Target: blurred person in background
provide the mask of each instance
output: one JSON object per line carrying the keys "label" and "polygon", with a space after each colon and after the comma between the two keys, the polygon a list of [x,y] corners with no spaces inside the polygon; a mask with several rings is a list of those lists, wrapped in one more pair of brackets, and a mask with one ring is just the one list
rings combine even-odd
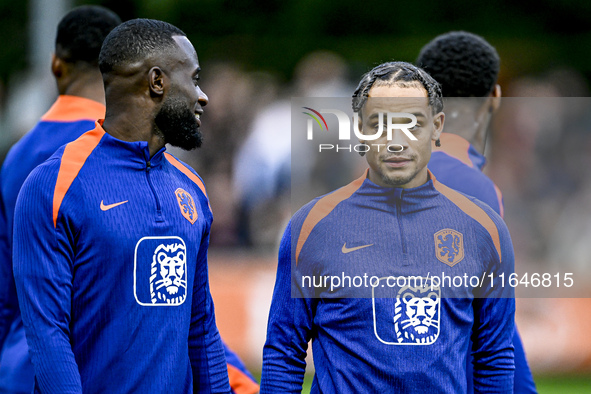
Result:
{"label": "blurred person in background", "polygon": [[34,382],[34,372],[29,353],[14,284],[12,264],[12,233],[15,205],[20,188],[31,171],[48,158],[61,146],[76,139],[94,127],[94,122],[105,115],[105,101],[102,77],[98,68],[98,56],[103,41],[110,31],[122,22],[111,10],[97,6],[82,6],[70,11],[58,24],[54,55],[51,61],[51,69],[57,84],[59,97],[40,122],[11,149],[3,164],[0,176],[2,202],[1,213],[3,222],[0,228],[1,245],[0,271],[0,343],[2,350],[0,362],[0,393],[32,393]]}
{"label": "blurred person in background", "polygon": [[[477,198],[487,204],[503,217],[503,203],[500,190],[482,171],[486,161],[484,156],[485,146],[492,117],[500,105],[501,89],[497,82],[500,65],[500,59],[494,47],[481,37],[472,33],[459,31],[446,33],[437,37],[422,48],[416,62],[421,67],[440,83],[445,105],[446,120],[444,131],[434,148],[428,167],[440,182],[458,191]],[[515,349],[515,393],[536,393],[536,388],[517,329],[515,328],[513,342]],[[467,357],[468,392],[473,392],[472,381],[472,357]]]}
{"label": "blurred person in background", "polygon": [[[14,210],[18,193],[25,179],[32,170],[52,155],[60,146],[75,140],[84,133],[94,128],[95,120],[105,117],[105,96],[102,76],[98,67],[98,57],[103,40],[112,29],[121,23],[120,18],[110,10],[99,6],[81,6],[70,11],[60,22],[57,29],[55,52],[52,59],[51,68],[57,84],[59,96],[55,103],[42,118],[38,125],[19,141],[11,150],[2,167],[0,180],[2,201],[0,219],[0,268],[2,273],[0,291],[0,346],[2,350],[0,364],[0,393],[30,393],[34,384],[34,375],[17,300],[12,271],[12,234]],[[232,388],[236,394],[252,394],[258,392],[258,386],[237,355],[224,344]]]}
{"label": "blurred person in background", "polygon": [[583,272],[589,265],[589,253],[585,250],[589,247],[586,214],[590,205],[581,201],[586,201],[590,182],[589,172],[581,170],[590,166],[589,146],[591,125],[587,84],[583,76],[575,70],[561,67],[547,71],[540,75],[524,77],[512,81],[507,90],[512,97],[501,106],[500,116],[495,119],[495,135],[491,173],[495,180],[504,185],[507,216],[513,226],[519,229],[515,234],[516,254],[533,269],[541,267],[563,270],[570,268]]}
{"label": "blurred person in background", "polygon": [[[291,189],[292,177],[298,177],[297,183],[309,185],[311,181],[316,190],[330,191],[347,181],[346,175],[340,176],[323,173],[311,174],[326,168],[306,152],[301,152],[291,145],[291,103],[289,97],[278,100],[260,112],[253,121],[248,136],[236,154],[234,165],[234,173],[233,188],[237,196],[240,221],[239,226],[239,242],[244,245],[276,244],[276,235],[289,216],[290,210],[288,197]],[[327,51],[316,51],[307,55],[299,61],[295,68],[290,97],[349,97],[350,88],[347,78],[347,67],[345,61],[335,53]],[[342,155],[328,154],[323,159],[342,162],[345,167],[351,166]],[[273,211],[279,220],[269,220],[266,216],[259,213]],[[274,199],[276,203],[269,205]]]}
{"label": "blurred person in background", "polygon": [[208,92],[210,101],[204,125],[204,143],[207,143],[208,149],[197,154],[174,148],[170,151],[201,172],[208,182],[208,191],[215,214],[211,239],[211,248],[235,246],[239,243],[237,231],[240,220],[237,214],[239,197],[234,193],[229,193],[233,186],[233,171],[238,151],[246,139],[253,120],[260,110],[276,99],[279,87],[277,77],[265,72],[247,71],[232,62],[219,62],[208,66],[203,75],[203,89]]}

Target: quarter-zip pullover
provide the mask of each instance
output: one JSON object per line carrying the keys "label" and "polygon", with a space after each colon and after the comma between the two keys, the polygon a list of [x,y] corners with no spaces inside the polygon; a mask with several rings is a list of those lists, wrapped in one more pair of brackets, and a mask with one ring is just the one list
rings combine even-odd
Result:
{"label": "quarter-zip pullover", "polygon": [[51,158],[34,170],[24,183],[16,205],[14,236],[14,272],[21,310],[36,376],[36,391],[47,393],[163,392],[186,393],[226,393],[230,391],[224,353],[214,317],[214,308],[208,285],[207,251],[212,218],[203,182],[195,172],[162,149],[151,157],[147,142],[125,142],[110,136],[97,121],[95,129],[57,151]]}
{"label": "quarter-zip pullover", "polygon": [[[475,367],[474,372],[476,389],[487,392],[511,392],[513,387],[513,347],[514,303],[512,288],[485,279],[513,273],[514,261],[512,244],[505,223],[492,209],[478,201],[446,187],[429,174],[430,179],[423,185],[410,189],[388,188],[376,185],[364,176],[342,188],[307,204],[294,215],[282,239],[277,277],[269,319],[267,339],[263,355],[262,393],[295,393],[301,390],[308,341],[312,340],[315,370],[312,393],[372,393],[389,392],[460,393],[466,391],[466,361],[469,339],[473,334]],[[444,277],[485,277],[482,286],[431,286],[413,282],[388,282],[388,278]],[[308,278],[330,278],[328,283],[312,283]],[[335,276],[342,280],[337,287],[330,282]]]}

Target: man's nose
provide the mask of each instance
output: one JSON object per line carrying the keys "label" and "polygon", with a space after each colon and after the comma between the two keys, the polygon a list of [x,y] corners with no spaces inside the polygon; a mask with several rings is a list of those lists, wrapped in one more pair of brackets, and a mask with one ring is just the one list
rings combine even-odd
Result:
{"label": "man's nose", "polygon": [[[392,137],[390,141],[388,141],[388,145],[393,145],[394,150],[403,150],[409,147],[409,137],[404,132],[399,129],[395,129],[393,130],[392,131]],[[402,148],[399,147],[401,146]]]}
{"label": "man's nose", "polygon": [[198,100],[198,101],[202,107],[206,106],[208,103],[208,96],[203,92],[199,86],[197,86]]}

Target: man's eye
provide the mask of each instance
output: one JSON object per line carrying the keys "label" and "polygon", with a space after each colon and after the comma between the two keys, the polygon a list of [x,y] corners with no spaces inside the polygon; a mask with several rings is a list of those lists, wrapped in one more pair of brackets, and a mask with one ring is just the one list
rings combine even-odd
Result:
{"label": "man's eye", "polygon": [[199,82],[199,78],[197,77],[195,78],[193,78],[193,82],[195,86],[197,86]]}

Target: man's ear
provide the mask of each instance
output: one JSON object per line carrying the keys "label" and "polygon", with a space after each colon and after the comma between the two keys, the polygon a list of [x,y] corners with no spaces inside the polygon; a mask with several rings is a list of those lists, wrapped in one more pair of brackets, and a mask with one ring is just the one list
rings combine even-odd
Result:
{"label": "man's ear", "polygon": [[164,94],[165,87],[164,74],[162,70],[158,67],[153,67],[148,71],[149,84],[150,92],[155,95],[160,96]]}
{"label": "man's ear", "polygon": [[64,61],[58,57],[57,57],[55,53],[52,54],[51,65],[51,69],[52,73],[56,79],[62,78],[61,77],[65,75],[66,69],[65,71],[66,66]]}
{"label": "man's ear", "polygon": [[497,111],[500,106],[501,102],[501,98],[502,94],[500,85],[496,84],[494,89],[492,93],[491,94],[492,101],[491,106],[491,113],[493,113]]}
{"label": "man's ear", "polygon": [[438,140],[443,130],[444,125],[445,115],[443,112],[439,112],[438,114],[434,115],[433,123],[434,127],[434,129],[431,140],[432,139],[434,141]]}

